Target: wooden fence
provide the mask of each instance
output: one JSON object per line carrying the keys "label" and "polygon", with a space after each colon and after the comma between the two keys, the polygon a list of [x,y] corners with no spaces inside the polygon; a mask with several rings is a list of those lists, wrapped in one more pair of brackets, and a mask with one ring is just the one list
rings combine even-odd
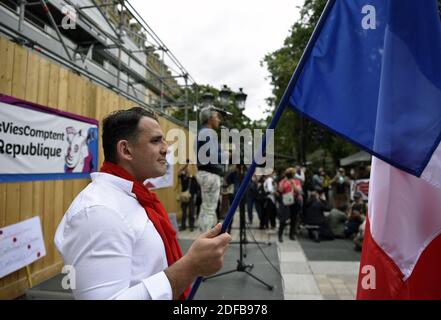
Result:
{"label": "wooden fence", "polygon": [[[105,115],[115,110],[135,106],[135,103],[68,70],[40,55],[0,37],[0,93],[53,108],[96,119],[101,121]],[[30,266],[33,281],[35,285],[59,273],[62,267],[62,260],[55,247],[53,241],[55,230],[64,213],[76,195],[90,182],[87,178],[82,180],[67,180],[43,181],[20,183],[0,183],[0,228],[39,215],[41,220],[47,255]],[[10,299],[22,295],[28,287],[26,273],[24,269],[0,279],[0,299]],[[168,212],[174,212],[180,214],[179,206],[176,202],[176,188],[166,188],[156,192],[165,205]],[[160,122],[164,132],[179,126],[161,117]],[[178,167],[175,166],[174,180],[176,185]],[[100,165],[103,160],[103,153],[100,149],[99,157]]]}

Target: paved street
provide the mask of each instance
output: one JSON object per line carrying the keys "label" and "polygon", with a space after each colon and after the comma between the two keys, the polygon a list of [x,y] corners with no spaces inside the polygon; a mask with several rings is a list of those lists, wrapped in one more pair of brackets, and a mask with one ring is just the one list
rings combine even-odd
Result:
{"label": "paved street", "polygon": [[[253,236],[258,241],[271,241],[277,243],[280,261],[285,300],[350,300],[355,299],[360,253],[353,250],[352,241],[339,239],[332,241],[323,241],[317,244],[301,234],[296,241],[289,240],[289,236],[285,235],[283,244],[278,242],[276,230],[258,230],[258,225],[256,220],[253,225],[247,231],[247,241],[253,241]],[[180,239],[192,239],[199,235],[198,231],[190,232],[188,229],[179,233]],[[233,223],[232,235],[234,241],[239,239],[238,216]]]}

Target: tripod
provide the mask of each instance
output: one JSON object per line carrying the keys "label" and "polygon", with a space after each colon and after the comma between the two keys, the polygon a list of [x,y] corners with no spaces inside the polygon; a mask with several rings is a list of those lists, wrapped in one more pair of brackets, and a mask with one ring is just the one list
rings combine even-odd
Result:
{"label": "tripod", "polygon": [[[239,241],[231,241],[231,244],[241,244],[245,245],[250,244],[263,245],[267,245],[269,246],[273,244],[269,241],[269,240],[265,242],[266,241],[258,241],[255,239],[252,241],[248,241],[246,233],[247,229],[245,221],[246,220],[244,216],[243,210],[244,210],[242,206],[240,206],[240,228],[239,226],[240,232],[240,237]],[[247,256],[246,251],[246,245],[242,253],[242,256],[245,257]]]}
{"label": "tripod", "polygon": [[231,270],[220,273],[204,278],[203,281],[217,277],[235,272],[244,272],[254,279],[266,286],[269,290],[273,290],[273,286],[268,284],[256,276],[252,274],[249,270],[251,270],[254,266],[254,264],[246,264],[243,259],[244,255],[244,244],[249,243],[246,239],[245,213],[243,199],[240,204],[240,222],[239,245],[239,260],[237,260],[237,264],[236,268]]}

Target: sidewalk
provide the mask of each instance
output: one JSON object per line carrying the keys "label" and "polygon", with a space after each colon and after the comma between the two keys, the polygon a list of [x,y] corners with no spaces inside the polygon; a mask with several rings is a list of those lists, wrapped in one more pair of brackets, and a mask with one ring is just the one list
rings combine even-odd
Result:
{"label": "sidewalk", "polygon": [[[282,272],[284,279],[284,291],[286,300],[292,299],[297,300],[303,299],[348,300],[355,299],[359,262],[351,261],[316,261],[308,260],[301,245],[298,241],[285,240],[282,244],[279,244],[281,261]],[[322,243],[312,243],[319,247]]]}
{"label": "sidewalk", "polygon": [[[277,230],[259,230],[256,220],[252,226],[247,225],[247,241],[253,241],[253,235],[257,241],[269,241],[277,243],[283,280],[285,300],[351,300],[355,299],[359,265],[359,261],[355,261],[357,256],[351,250],[351,244],[345,240],[338,240],[316,243],[304,238],[294,241],[285,235],[283,244],[277,241]],[[199,233],[196,228],[192,233],[188,229],[179,233],[179,239],[195,239]],[[239,240],[239,220],[238,215],[235,217],[231,234],[234,240]],[[334,260],[322,260],[328,257]]]}

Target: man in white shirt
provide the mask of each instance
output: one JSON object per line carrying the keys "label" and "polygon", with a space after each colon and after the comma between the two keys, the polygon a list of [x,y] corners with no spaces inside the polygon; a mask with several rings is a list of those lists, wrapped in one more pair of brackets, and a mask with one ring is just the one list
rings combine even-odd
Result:
{"label": "man in white shirt", "polygon": [[264,182],[264,190],[266,193],[268,198],[275,204],[275,191],[273,175],[272,174],[267,176]]}
{"label": "man in white shirt", "polygon": [[76,299],[170,299],[185,298],[185,291],[198,276],[205,276],[215,273],[222,267],[224,255],[231,238],[227,233],[219,234],[221,228],[220,224],[198,237],[183,257],[176,239],[176,234],[172,227],[165,210],[156,196],[145,188],[141,183],[147,179],[164,175],[167,168],[166,156],[167,148],[163,133],[155,116],[141,107],[111,113],[103,122],[103,144],[105,159],[101,172],[92,174],[92,181],[74,200],[59,225],[54,239],[66,265],[71,265],[75,271],[75,288],[73,292]]}

